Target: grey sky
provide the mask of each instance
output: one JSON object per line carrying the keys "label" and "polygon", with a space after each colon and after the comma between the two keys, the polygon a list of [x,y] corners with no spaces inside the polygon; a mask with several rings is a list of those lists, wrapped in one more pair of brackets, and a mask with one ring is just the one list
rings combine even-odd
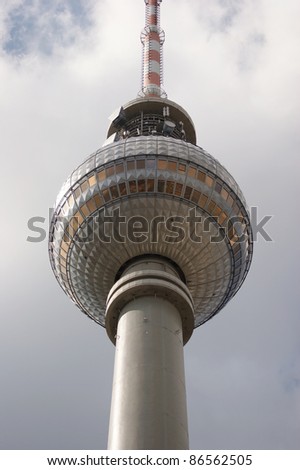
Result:
{"label": "grey sky", "polygon": [[[141,55],[139,35],[144,19],[144,2],[140,0],[73,1],[1,0],[0,5],[0,138],[3,196],[1,237],[0,358],[1,383],[0,414],[0,449],[106,449],[114,352],[104,330],[82,314],[63,293],[52,274],[48,259],[47,242],[27,243],[27,220],[34,216],[47,217],[61,185],[73,168],[103,144],[108,124],[108,117],[117,106],[134,98],[140,89]],[[197,143],[212,154],[230,171],[241,187],[250,206],[258,206],[258,216],[274,215],[266,227],[274,242],[265,242],[260,236],[254,247],[254,258],[248,278],[236,296],[218,316],[197,330],[185,348],[185,359],[191,448],[300,449],[300,397],[299,230],[299,143],[300,102],[299,27],[300,5],[297,0],[183,0],[163,0],[161,8],[161,23],[166,33],[164,52],[165,87],[169,98],[183,106],[193,118],[197,131]]]}

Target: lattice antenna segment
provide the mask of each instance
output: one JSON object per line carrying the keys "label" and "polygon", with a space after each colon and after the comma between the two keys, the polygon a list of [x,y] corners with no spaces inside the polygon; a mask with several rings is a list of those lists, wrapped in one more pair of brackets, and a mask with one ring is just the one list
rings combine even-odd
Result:
{"label": "lattice antenna segment", "polygon": [[162,0],[144,0],[146,5],[145,18],[145,27],[141,34],[141,41],[143,45],[142,79],[142,96],[165,97],[166,95],[162,88],[163,78],[162,48],[165,38],[165,33],[160,27],[160,4]]}

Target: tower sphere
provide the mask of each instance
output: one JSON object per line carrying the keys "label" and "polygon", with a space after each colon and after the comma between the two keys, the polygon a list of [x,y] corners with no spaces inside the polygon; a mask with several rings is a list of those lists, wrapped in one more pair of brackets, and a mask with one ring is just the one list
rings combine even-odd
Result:
{"label": "tower sphere", "polygon": [[[190,292],[194,314],[193,325],[188,317],[183,324],[184,342],[188,340],[194,327],[198,327],[219,312],[235,294],[245,279],[250,266],[252,255],[252,233],[245,199],[237,183],[225,168],[212,156],[196,144],[196,134],[191,118],[179,105],[165,98],[148,96],[133,100],[118,110],[113,116],[104,145],[74,170],[64,184],[57,199],[51,223],[49,249],[51,263],[55,276],[65,292],[82,311],[99,324],[108,328],[110,337],[114,341],[117,322],[108,326],[105,315],[109,292],[130,263],[155,256],[168,260]],[[159,295],[169,296],[167,291]]]}

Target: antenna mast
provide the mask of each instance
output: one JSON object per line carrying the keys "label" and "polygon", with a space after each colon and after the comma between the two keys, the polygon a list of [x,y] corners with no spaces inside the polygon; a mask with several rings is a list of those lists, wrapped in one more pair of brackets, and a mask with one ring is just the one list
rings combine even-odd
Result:
{"label": "antenna mast", "polygon": [[141,41],[143,45],[142,79],[142,96],[157,97],[166,97],[166,94],[161,87],[163,82],[162,48],[165,38],[165,33],[160,27],[160,4],[162,0],[144,0],[146,5],[146,12],[145,27],[141,34]]}

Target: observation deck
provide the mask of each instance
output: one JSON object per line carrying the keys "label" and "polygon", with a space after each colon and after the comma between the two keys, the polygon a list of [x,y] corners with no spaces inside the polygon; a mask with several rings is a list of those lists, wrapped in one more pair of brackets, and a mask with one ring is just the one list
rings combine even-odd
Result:
{"label": "observation deck", "polygon": [[246,202],[238,185],[231,175],[215,158],[195,144],[196,138],[194,127],[189,115],[175,103],[157,98],[134,100],[118,110],[112,119],[104,146],[89,157],[67,179],[59,195],[51,224],[49,249],[52,268],[58,281],[67,294],[80,309],[99,324],[105,327],[105,313],[107,296],[123,268],[132,259],[154,255],[163,257],[178,267],[191,294],[194,304],[194,327],[201,325],[220,311],[239,289],[249,269],[252,256],[252,234]]}

